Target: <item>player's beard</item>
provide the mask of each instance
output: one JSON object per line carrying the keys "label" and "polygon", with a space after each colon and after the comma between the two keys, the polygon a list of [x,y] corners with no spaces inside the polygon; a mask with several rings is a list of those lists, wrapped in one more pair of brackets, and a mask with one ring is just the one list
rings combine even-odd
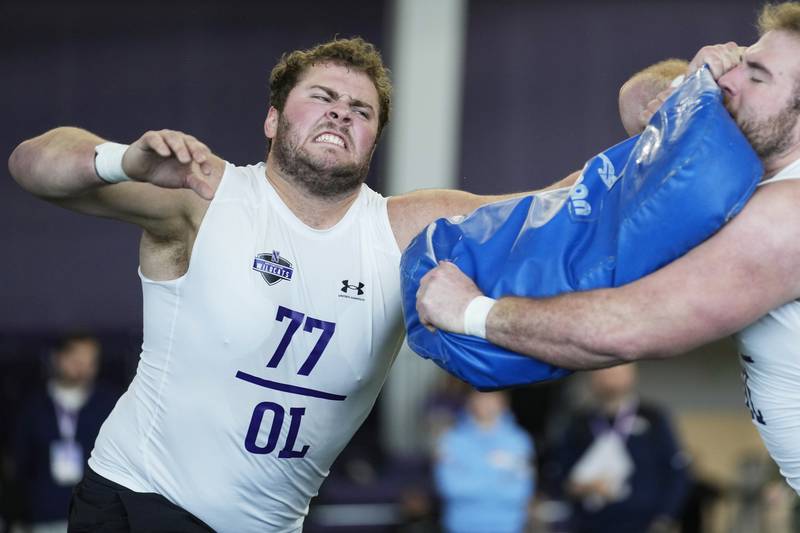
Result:
{"label": "player's beard", "polygon": [[774,115],[759,120],[755,119],[737,118],[737,123],[759,157],[763,161],[780,156],[796,144],[797,140],[793,138],[793,131],[800,115],[800,99],[793,99],[782,109]]}
{"label": "player's beard", "polygon": [[[300,137],[294,130],[290,123],[282,113],[279,117],[276,135],[273,139],[271,148],[277,165],[284,174],[313,195],[324,198],[335,198],[348,194],[357,188],[365,181],[369,168],[372,152],[368,153],[362,161],[351,163],[331,164],[323,157],[315,157],[303,148]],[[335,125],[331,124],[324,128],[334,131],[338,129]]]}

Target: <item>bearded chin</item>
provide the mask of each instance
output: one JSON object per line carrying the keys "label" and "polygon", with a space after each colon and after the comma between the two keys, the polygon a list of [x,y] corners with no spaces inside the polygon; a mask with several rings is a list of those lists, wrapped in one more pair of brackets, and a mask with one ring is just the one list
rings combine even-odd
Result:
{"label": "bearded chin", "polygon": [[365,158],[361,164],[356,163],[335,165],[331,166],[322,158],[316,158],[300,147],[299,142],[292,134],[291,129],[282,116],[279,120],[278,133],[273,140],[273,154],[277,165],[284,174],[292,179],[312,195],[323,198],[334,198],[343,196],[356,190],[365,180],[369,169],[370,157]]}
{"label": "bearded chin", "polygon": [[792,131],[798,117],[798,111],[790,106],[775,115],[757,122],[745,120],[739,123],[740,128],[762,161],[781,155],[789,149],[793,144]]}

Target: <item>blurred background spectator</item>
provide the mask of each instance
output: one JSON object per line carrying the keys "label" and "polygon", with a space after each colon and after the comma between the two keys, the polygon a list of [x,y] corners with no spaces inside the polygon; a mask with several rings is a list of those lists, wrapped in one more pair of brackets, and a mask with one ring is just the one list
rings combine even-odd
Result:
{"label": "blurred background spectator", "polygon": [[12,438],[12,478],[15,482],[19,505],[19,522],[32,533],[50,533],[65,532],[72,487],[82,478],[86,462],[100,428],[116,402],[118,395],[114,389],[96,379],[100,362],[101,348],[98,339],[88,334],[71,334],[61,339],[53,349],[50,361],[50,376],[44,388],[34,390],[24,401],[18,416]]}
{"label": "blurred background spectator", "polygon": [[636,370],[634,365],[628,364],[592,372],[591,379],[592,404],[585,410],[577,413],[570,419],[563,435],[559,438],[552,459],[557,463],[548,469],[553,494],[562,494],[572,505],[571,530],[577,533],[603,533],[611,531],[618,533],[664,533],[676,531],[688,487],[687,460],[663,409],[642,401],[636,389]]}
{"label": "blurred background spectator", "polygon": [[532,439],[516,422],[508,407],[507,393],[501,391],[484,393],[472,391],[467,398],[466,409],[453,427],[443,433],[436,451],[434,471],[437,488],[442,501],[442,522],[446,533],[519,533],[525,530],[528,520],[528,508],[534,492],[534,476],[533,467],[534,449]]}

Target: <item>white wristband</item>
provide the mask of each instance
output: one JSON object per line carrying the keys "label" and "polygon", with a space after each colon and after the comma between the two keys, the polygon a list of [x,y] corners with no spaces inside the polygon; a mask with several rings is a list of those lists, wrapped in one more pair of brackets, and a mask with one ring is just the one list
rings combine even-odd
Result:
{"label": "white wristband", "polygon": [[486,324],[487,316],[497,300],[484,296],[477,296],[469,303],[464,313],[464,328],[465,334],[475,336],[486,339]]}
{"label": "white wristband", "polygon": [[128,148],[128,145],[110,142],[106,142],[95,146],[95,169],[98,176],[104,181],[111,184],[127,181],[131,181],[130,176],[126,175],[122,167],[122,159],[124,154]]}

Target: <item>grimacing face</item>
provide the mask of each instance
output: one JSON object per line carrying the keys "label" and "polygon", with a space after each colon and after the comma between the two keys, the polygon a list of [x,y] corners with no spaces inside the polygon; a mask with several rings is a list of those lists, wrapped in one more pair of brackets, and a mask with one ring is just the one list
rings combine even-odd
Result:
{"label": "grimacing face", "polygon": [[761,159],[767,164],[771,160],[779,157],[798,144],[800,109],[797,104],[797,91],[800,80],[800,37],[784,30],[769,31],[756,43],[745,51],[742,63],[721,77],[718,82],[724,93],[726,106]]}
{"label": "grimacing face", "polygon": [[294,180],[312,194],[323,197],[335,197],[353,191],[365,180],[376,143],[379,119],[379,101],[377,91],[372,81],[366,74],[335,63],[325,63],[310,67],[287,96],[283,112],[270,108],[265,125],[265,132],[272,141],[271,156],[282,173]]}

